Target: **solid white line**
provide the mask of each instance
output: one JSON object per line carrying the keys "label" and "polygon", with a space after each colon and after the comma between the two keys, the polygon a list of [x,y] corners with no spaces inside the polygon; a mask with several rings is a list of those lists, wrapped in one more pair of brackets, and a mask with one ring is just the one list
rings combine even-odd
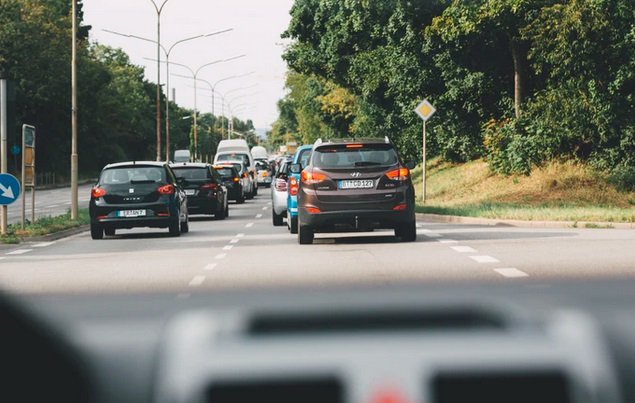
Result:
{"label": "solid white line", "polygon": [[6,253],[6,255],[20,255],[32,251],[32,249],[19,249],[14,251]]}
{"label": "solid white line", "polygon": [[478,251],[473,248],[468,246],[451,246],[450,248],[457,252],[462,253],[474,253]]}
{"label": "solid white line", "polygon": [[469,257],[479,263],[499,263],[499,259],[498,261],[496,258],[486,255],[479,255],[475,256],[471,256]]}
{"label": "solid white line", "polygon": [[512,278],[517,278],[526,277],[530,276],[526,273],[522,271],[515,268],[501,268],[497,269],[494,269],[494,271],[500,274],[505,277]]}
{"label": "solid white line", "polygon": [[239,239],[233,239],[229,242],[232,244],[235,244],[239,242]]}
{"label": "solid white line", "polygon": [[206,265],[204,268],[204,270],[209,271],[211,271],[215,269],[217,265],[217,263],[213,263]]}
{"label": "solid white line", "polygon": [[39,248],[46,247],[52,245],[56,243],[56,241],[52,241],[50,242],[44,242],[33,245],[33,247]]}
{"label": "solid white line", "polygon": [[225,253],[222,253],[217,255],[216,254],[215,259],[223,259],[227,256],[226,255]]}
{"label": "solid white line", "polygon": [[253,223],[249,223],[244,226],[247,228],[249,228],[253,226],[255,224]]}
{"label": "solid white line", "polygon": [[437,233],[425,233],[422,235],[424,235],[431,238],[435,238],[442,237],[442,235]]}
{"label": "solid white line", "polygon": [[241,238],[245,236],[245,234],[243,233],[239,233],[235,236],[238,238]]}
{"label": "solid white line", "polygon": [[234,245],[227,245],[222,248],[223,250],[228,251],[232,249]]}
{"label": "solid white line", "polygon": [[445,244],[451,244],[458,243],[458,241],[457,240],[449,239],[437,239],[438,242]]}
{"label": "solid white line", "polygon": [[258,214],[255,216],[258,220],[258,218],[262,218],[263,215],[262,214]]}
{"label": "solid white line", "polygon": [[189,284],[190,287],[197,287],[199,286],[205,281],[206,277],[207,276],[199,275],[198,275],[193,277]]}

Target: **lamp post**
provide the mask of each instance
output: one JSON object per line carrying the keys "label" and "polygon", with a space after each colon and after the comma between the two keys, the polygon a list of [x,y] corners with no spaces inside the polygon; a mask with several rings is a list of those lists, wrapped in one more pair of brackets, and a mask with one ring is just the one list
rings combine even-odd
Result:
{"label": "lamp post", "polygon": [[[167,49],[159,43],[151,39],[142,37],[136,35],[126,34],[109,30],[103,30],[103,31],[117,35],[142,40],[153,43],[157,43],[160,49],[162,49],[166,58],[166,103],[165,107],[166,111],[166,161],[170,161],[170,131],[169,108],[170,79],[169,68],[170,63],[169,60],[170,55],[173,49],[178,45],[192,40],[228,32],[234,30],[232,28],[222,30],[190,37],[179,40],[174,43]],[[157,147],[159,147],[158,143]]]}
{"label": "lamp post", "polygon": [[71,99],[71,137],[71,202],[71,220],[76,220],[78,217],[78,163],[77,140],[77,0],[73,0],[72,7],[72,39],[71,84],[71,90],[72,94]]}
{"label": "lamp post", "polygon": [[214,115],[214,101],[215,103],[214,94],[217,85],[221,83],[222,82],[237,78],[241,78],[256,73],[253,71],[247,73],[225,77],[216,81],[215,83],[211,85],[212,95],[212,115]]}

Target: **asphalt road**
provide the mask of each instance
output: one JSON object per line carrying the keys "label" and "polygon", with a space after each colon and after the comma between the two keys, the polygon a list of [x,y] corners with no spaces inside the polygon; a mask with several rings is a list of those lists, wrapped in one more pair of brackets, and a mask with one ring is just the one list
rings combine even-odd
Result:
{"label": "asphalt road", "polygon": [[118,231],[116,236],[93,242],[87,232],[57,241],[26,244],[0,251],[0,287],[20,293],[81,292],[139,292],[170,291],[178,298],[186,298],[194,292],[218,288],[279,286],[287,284],[317,286],[336,284],[362,284],[381,285],[418,281],[452,281],[525,282],[531,286],[545,286],[564,278],[629,277],[635,273],[635,231],[612,229],[549,229],[492,227],[458,224],[418,223],[418,240],[413,243],[400,243],[390,230],[359,234],[317,234],[314,245],[298,245],[296,238],[283,227],[272,227],[269,190],[262,190],[258,197],[241,205],[230,205],[230,218],[221,222],[199,215],[191,218],[190,233],[174,238],[168,236],[167,230],[139,229]]}
{"label": "asphalt road", "polygon": [[[36,211],[36,218],[50,216],[56,216],[66,213],[70,208],[71,203],[70,198],[70,187],[62,188],[42,190],[36,190],[35,195]],[[17,201],[8,206],[8,222],[11,224],[21,222],[22,212],[22,202],[21,198],[26,196],[26,219],[31,220],[31,194],[29,189],[26,194],[22,193]],[[93,185],[80,185],[78,189],[79,208],[87,208],[90,197],[90,190]]]}

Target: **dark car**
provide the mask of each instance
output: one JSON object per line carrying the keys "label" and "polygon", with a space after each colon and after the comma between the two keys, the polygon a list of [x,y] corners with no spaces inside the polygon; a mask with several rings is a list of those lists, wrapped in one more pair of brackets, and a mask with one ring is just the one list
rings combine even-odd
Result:
{"label": "dark car", "polygon": [[90,226],[92,239],[102,239],[105,234],[109,236],[115,235],[116,229],[129,229],[136,227],[168,228],[171,235],[176,236],[189,231],[189,218],[187,208],[187,196],[178,182],[174,173],[167,163],[161,162],[126,162],[107,165],[102,171],[99,180],[92,189],[89,209],[91,222]]}
{"label": "dark car", "polygon": [[[309,165],[302,170],[298,195],[298,205],[299,223],[298,240],[300,244],[309,244],[313,242],[314,232],[326,232],[345,229],[360,231],[382,228],[395,229],[395,235],[406,241],[414,241],[416,237],[414,190],[408,167],[401,162],[392,144],[386,139],[374,139],[358,140],[341,140],[323,143],[318,141],[314,147]],[[293,165],[292,170],[300,171],[298,164]]]}
{"label": "dark car", "polygon": [[224,186],[226,187],[229,200],[234,200],[238,203],[244,203],[245,197],[243,183],[239,169],[232,164],[217,164],[213,167],[219,175]]}
{"label": "dark car", "polygon": [[207,163],[179,163],[170,165],[185,192],[187,196],[187,206],[190,214],[209,214],[220,220],[225,219],[229,213],[227,190],[223,184],[222,178],[212,165]]}

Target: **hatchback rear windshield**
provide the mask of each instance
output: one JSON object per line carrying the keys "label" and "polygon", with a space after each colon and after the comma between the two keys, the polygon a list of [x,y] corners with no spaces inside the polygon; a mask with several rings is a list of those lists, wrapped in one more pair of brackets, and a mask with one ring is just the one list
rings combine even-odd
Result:
{"label": "hatchback rear windshield", "polygon": [[218,161],[233,161],[238,160],[243,161],[247,166],[250,163],[249,158],[247,154],[237,153],[229,153],[227,154],[222,154],[218,155],[217,160]]}
{"label": "hatchback rear windshield", "polygon": [[207,168],[201,167],[194,168],[191,167],[187,168],[172,168],[177,178],[182,178],[188,180],[204,180],[209,178],[210,176]]}
{"label": "hatchback rear windshield", "polygon": [[216,170],[219,174],[220,176],[225,178],[228,177],[233,177],[234,174],[232,169],[230,168],[216,168]]}
{"label": "hatchback rear windshield", "polygon": [[314,150],[312,161],[314,167],[321,168],[342,168],[372,166],[390,166],[398,163],[398,157],[391,144],[342,144],[341,145],[323,146]]}
{"label": "hatchback rear windshield", "polygon": [[126,184],[143,183],[166,182],[165,170],[161,167],[128,166],[130,167],[122,167],[110,168],[103,171],[99,183],[109,185]]}

